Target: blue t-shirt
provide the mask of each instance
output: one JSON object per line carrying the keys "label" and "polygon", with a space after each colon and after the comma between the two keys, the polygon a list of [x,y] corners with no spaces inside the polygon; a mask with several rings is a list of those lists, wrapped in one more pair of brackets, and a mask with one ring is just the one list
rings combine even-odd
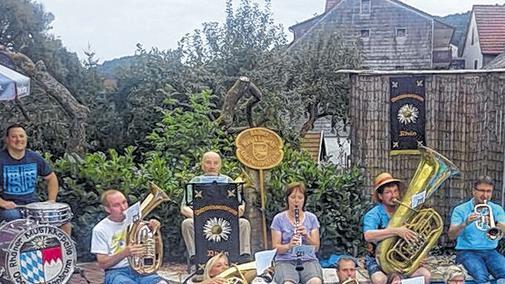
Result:
{"label": "blue t-shirt", "polygon": [[363,218],[363,232],[366,232],[370,230],[384,229],[388,226],[389,220],[390,219],[383,204],[382,203],[378,203],[372,208],[366,212]]}
{"label": "blue t-shirt", "polygon": [[[485,232],[478,229],[476,225],[476,220],[465,227],[456,240],[457,243],[455,248],[458,250],[478,250],[495,249],[498,244],[498,240],[492,240],[488,239]],[[451,225],[458,225],[464,223],[468,216],[473,213],[474,209],[473,197],[472,199],[455,207],[451,215]],[[490,206],[493,212],[494,221],[496,222],[505,223],[505,214],[502,207],[492,202],[486,203]]]}
{"label": "blue t-shirt", "polygon": [[47,162],[37,153],[30,150],[26,150],[24,157],[19,160],[12,158],[6,149],[0,152],[0,187],[2,198],[20,204],[25,204],[37,201],[36,191],[37,179],[38,175],[44,177],[52,173],[52,170]]}
{"label": "blue t-shirt", "polygon": [[[288,244],[293,236],[295,231],[295,226],[291,223],[287,214],[287,211],[283,211],[274,216],[270,229],[281,232],[281,244]],[[313,213],[305,211],[304,214],[304,218],[301,222],[306,229],[308,233],[315,229],[319,229],[320,225],[318,219]],[[298,258],[290,251],[282,254],[278,253],[275,258],[276,261],[288,261],[295,260]],[[302,261],[313,260],[317,260],[314,250],[312,253],[303,255],[301,258]],[[302,244],[307,244],[306,238],[302,238]]]}

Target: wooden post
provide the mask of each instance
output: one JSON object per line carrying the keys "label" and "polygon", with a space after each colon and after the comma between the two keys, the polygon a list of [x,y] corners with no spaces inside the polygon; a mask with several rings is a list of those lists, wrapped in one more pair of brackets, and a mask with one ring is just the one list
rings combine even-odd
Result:
{"label": "wooden post", "polygon": [[269,248],[268,245],[267,232],[266,215],[265,210],[266,212],[266,196],[264,186],[264,176],[263,169],[259,169],[259,181],[260,189],[261,203],[262,223],[263,242],[264,248],[265,250]]}

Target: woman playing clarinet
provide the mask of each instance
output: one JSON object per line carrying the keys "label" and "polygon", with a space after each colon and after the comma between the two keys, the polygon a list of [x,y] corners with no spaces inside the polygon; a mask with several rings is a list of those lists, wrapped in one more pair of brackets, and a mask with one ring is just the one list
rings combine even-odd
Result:
{"label": "woman playing clarinet", "polygon": [[274,279],[275,283],[284,284],[296,284],[300,283],[321,284],[323,280],[322,270],[315,253],[319,248],[320,243],[319,228],[319,222],[316,216],[312,213],[304,211],[306,196],[305,185],[301,182],[295,182],[286,186],[285,203],[286,201],[286,209],[274,216],[271,227],[272,235],[272,246],[277,249],[277,254],[275,258],[275,270]]}

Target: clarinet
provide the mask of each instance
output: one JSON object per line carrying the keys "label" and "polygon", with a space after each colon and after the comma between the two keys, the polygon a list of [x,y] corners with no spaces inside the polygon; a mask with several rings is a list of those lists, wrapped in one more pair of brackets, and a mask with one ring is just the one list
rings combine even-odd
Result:
{"label": "clarinet", "polygon": [[[302,264],[302,258],[301,260],[302,255],[301,251],[297,251],[296,260],[296,271],[302,271],[304,268]],[[297,205],[296,205],[294,209],[295,226],[295,230],[297,230],[300,221],[299,218],[299,209]],[[299,235],[299,240],[300,240],[298,245],[301,246],[302,244],[302,236]]]}

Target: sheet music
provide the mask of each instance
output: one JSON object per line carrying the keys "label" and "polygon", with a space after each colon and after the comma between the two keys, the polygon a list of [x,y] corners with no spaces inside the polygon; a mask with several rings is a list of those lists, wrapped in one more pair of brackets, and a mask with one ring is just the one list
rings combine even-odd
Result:
{"label": "sheet music", "polygon": [[260,251],[255,253],[256,268],[257,274],[258,276],[263,274],[268,268],[272,266],[272,262],[277,251],[277,249],[272,249],[274,250],[270,250]]}
{"label": "sheet music", "polygon": [[313,246],[311,245],[301,245],[292,248],[292,254],[296,256],[300,255],[301,256],[313,253],[315,250]]}
{"label": "sheet music", "polygon": [[417,277],[409,278],[401,280],[401,283],[404,284],[424,284],[424,278],[423,276],[419,276]]}
{"label": "sheet music", "polygon": [[137,202],[124,211],[126,212],[123,213],[125,214],[125,221],[124,221],[126,225],[130,225],[131,224],[142,218],[141,213],[140,206],[140,202]]}

